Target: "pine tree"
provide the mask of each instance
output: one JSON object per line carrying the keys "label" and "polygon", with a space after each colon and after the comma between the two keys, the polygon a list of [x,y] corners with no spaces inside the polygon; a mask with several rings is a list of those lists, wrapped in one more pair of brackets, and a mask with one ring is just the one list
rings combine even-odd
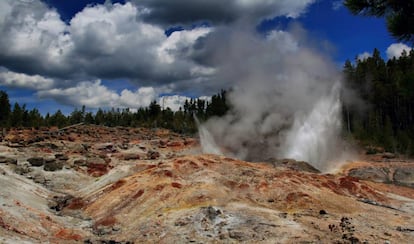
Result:
{"label": "pine tree", "polygon": [[344,4],[353,14],[358,15],[372,16],[381,17],[385,17],[387,22],[387,26],[390,33],[399,40],[405,41],[409,41],[414,42],[414,14],[414,2],[411,0],[401,0],[397,1],[383,0],[346,0]]}
{"label": "pine tree", "polygon": [[9,122],[9,117],[11,112],[11,108],[8,95],[5,91],[0,91],[0,126],[3,127],[7,126],[8,120]]}

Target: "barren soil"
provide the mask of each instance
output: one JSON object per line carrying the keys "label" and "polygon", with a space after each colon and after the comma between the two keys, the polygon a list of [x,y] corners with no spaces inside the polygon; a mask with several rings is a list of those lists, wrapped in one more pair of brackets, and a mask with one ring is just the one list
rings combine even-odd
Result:
{"label": "barren soil", "polygon": [[363,157],[358,161],[350,162],[335,174],[318,173],[302,162],[286,161],[255,163],[214,155],[202,155],[196,139],[175,134],[165,130],[157,130],[126,128],[112,128],[84,125],[62,130],[51,128],[9,131],[0,144],[0,243],[272,243],[414,243],[414,161],[383,153]]}

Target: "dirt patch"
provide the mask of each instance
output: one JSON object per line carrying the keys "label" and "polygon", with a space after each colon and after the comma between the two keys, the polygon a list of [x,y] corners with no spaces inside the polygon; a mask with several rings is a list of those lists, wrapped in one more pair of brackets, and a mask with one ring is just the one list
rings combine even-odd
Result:
{"label": "dirt patch", "polygon": [[76,241],[80,241],[84,238],[81,235],[76,233],[75,231],[66,229],[60,229],[55,235],[54,233],[54,237],[61,240]]}
{"label": "dirt patch", "polygon": [[104,164],[99,164],[91,163],[87,165],[87,173],[92,176],[95,177],[100,177],[108,173],[109,169],[108,165]]}

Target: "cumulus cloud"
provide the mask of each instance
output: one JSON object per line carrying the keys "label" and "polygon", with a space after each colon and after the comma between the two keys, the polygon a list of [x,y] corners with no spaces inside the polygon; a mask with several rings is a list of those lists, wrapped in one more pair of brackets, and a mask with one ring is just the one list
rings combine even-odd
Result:
{"label": "cumulus cloud", "polygon": [[163,109],[169,108],[174,111],[178,111],[180,108],[181,107],[182,109],[186,100],[190,100],[192,98],[185,96],[177,95],[174,95],[170,96],[164,96],[159,99],[159,103]]}
{"label": "cumulus cloud", "polygon": [[364,52],[360,54],[357,56],[357,59],[362,61],[370,57],[372,57],[372,54],[368,52]]}
{"label": "cumulus cloud", "polygon": [[395,43],[393,44],[392,44],[387,48],[386,53],[388,58],[391,59],[395,57],[395,58],[399,58],[402,54],[404,50],[405,52],[406,50],[407,54],[413,49],[403,43]]}
{"label": "cumulus cloud", "polygon": [[95,77],[102,79],[125,78],[138,81],[142,84],[164,83],[190,79],[213,72],[206,67],[202,67],[191,60],[192,45],[201,37],[206,35],[210,32],[210,28],[202,27],[184,31],[167,37],[161,27],[144,22],[141,17],[145,11],[130,3],[120,4],[109,4],[88,6],[72,18],[68,24],[62,21],[58,13],[38,0],[30,4],[23,4],[18,1],[6,0],[1,3],[2,18],[0,22],[0,64],[13,71],[29,74],[36,74],[63,79],[89,79]]}
{"label": "cumulus cloud", "polygon": [[[28,88],[38,91],[39,97],[54,99],[64,104],[77,106],[84,105],[91,107],[134,107],[145,106],[161,92],[155,92],[165,89],[172,94],[185,92],[191,90],[193,94],[212,94],[223,88],[229,88],[235,84],[235,80],[226,80],[223,70],[231,68],[242,77],[251,70],[224,63],[223,60],[231,60],[237,63],[246,58],[254,63],[255,51],[238,49],[231,46],[241,47],[252,40],[250,34],[246,35],[242,32],[253,32],[258,20],[268,17],[280,16],[299,17],[314,0],[231,0],[227,1],[215,0],[132,0],[122,4],[108,1],[104,4],[89,5],[66,22],[62,21],[58,12],[39,0],[1,0],[0,8],[0,67],[5,67],[0,76],[2,85]],[[135,91],[127,90],[118,93],[103,85],[100,80],[121,80],[127,80],[141,89]],[[287,35],[276,32],[269,33],[266,39],[283,44],[286,51],[297,49],[296,43]],[[165,27],[181,23],[191,27],[165,36]],[[185,97],[177,96],[168,100],[170,107],[177,108]],[[234,28],[241,36],[226,33]],[[241,30],[235,25],[244,24],[250,27]],[[240,50],[240,55],[226,50]],[[261,42],[254,41],[261,50]],[[209,26],[195,24],[208,22]],[[222,58],[223,54],[231,56]]]}
{"label": "cumulus cloud", "polygon": [[46,89],[51,88],[54,84],[54,80],[43,77],[39,75],[27,75],[22,73],[18,73],[5,70],[4,71],[0,71],[0,85],[17,88],[25,88],[37,90],[40,89]]}
{"label": "cumulus cloud", "polygon": [[38,92],[38,96],[41,98],[48,98],[56,100],[63,104],[79,106],[84,105],[89,108],[136,108],[148,106],[150,102],[156,99],[157,95],[154,88],[150,87],[142,87],[136,90],[135,92],[125,89],[119,94],[116,91],[108,89],[106,86],[102,85],[100,80],[92,82],[89,81],[81,82],[74,87],[66,88],[56,88],[48,90],[43,90]]}
{"label": "cumulus cloud", "polygon": [[314,0],[229,0],[225,1],[219,0],[177,0],[173,1],[167,0],[134,0],[135,3],[146,8],[145,19],[150,22],[157,23],[164,25],[185,24],[190,24],[197,22],[207,21],[215,24],[220,23],[226,23],[233,22],[242,18],[247,18],[253,20],[258,20],[269,17],[282,16],[297,17],[305,11],[307,6],[316,1]]}

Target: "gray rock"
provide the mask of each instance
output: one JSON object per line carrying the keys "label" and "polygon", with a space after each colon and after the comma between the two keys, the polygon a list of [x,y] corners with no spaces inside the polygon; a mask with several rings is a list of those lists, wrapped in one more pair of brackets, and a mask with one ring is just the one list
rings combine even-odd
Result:
{"label": "gray rock", "polygon": [[140,155],[138,154],[130,153],[125,154],[121,155],[121,157],[122,159],[127,161],[130,160],[138,160],[140,159]]}
{"label": "gray rock", "polygon": [[34,174],[32,177],[33,181],[36,183],[44,185],[46,183],[46,179],[45,179],[44,175],[40,174]]}
{"label": "gray rock", "polygon": [[241,231],[233,230],[229,230],[229,237],[232,239],[234,239],[238,241],[245,241],[249,239],[249,235],[248,237],[247,233]]}
{"label": "gray rock", "polygon": [[320,173],[320,171],[308,163],[303,161],[298,161],[291,159],[270,159],[265,161],[271,164],[275,167],[283,167],[298,171],[304,171],[314,173]]}
{"label": "gray rock", "polygon": [[392,159],[396,158],[396,155],[393,153],[385,152],[387,153],[383,153],[382,158],[387,159]]}
{"label": "gray rock", "polygon": [[153,160],[158,159],[160,157],[160,153],[159,152],[150,150],[149,152],[148,150],[147,157],[148,159]]}
{"label": "gray rock", "polygon": [[61,161],[57,161],[54,159],[49,159],[45,161],[44,168],[45,171],[53,171],[62,170],[63,166],[63,163]]}
{"label": "gray rock", "polygon": [[349,171],[348,175],[354,177],[364,180],[367,180],[375,182],[383,183],[390,182],[389,176],[388,175],[386,171],[386,169],[382,168],[369,167],[365,167],[363,168],[359,168],[353,169]]}
{"label": "gray rock", "polygon": [[414,168],[397,168],[395,171],[394,176],[393,178],[395,183],[401,185],[410,187],[414,187]]}
{"label": "gray rock", "polygon": [[85,159],[78,159],[73,162],[75,164],[73,165],[80,166],[87,166],[88,163],[87,162]]}
{"label": "gray rock", "polygon": [[210,206],[206,208],[206,214],[208,218],[212,221],[219,215],[222,213],[221,210],[215,208],[211,206]]}
{"label": "gray rock", "polygon": [[0,157],[0,164],[11,164],[16,165],[17,163],[17,159],[9,158],[1,156]]}
{"label": "gray rock", "polygon": [[67,155],[63,154],[55,154],[55,158],[62,161],[67,161],[69,158]]}
{"label": "gray rock", "polygon": [[43,159],[45,158],[39,157],[32,157],[34,158],[30,158],[26,160],[30,163],[30,165],[35,167],[39,167],[43,165],[44,165],[45,160]]}
{"label": "gray rock", "polygon": [[30,165],[24,164],[20,165],[17,165],[15,169],[14,168],[15,173],[20,175],[24,175],[31,172],[33,170],[28,166]]}

